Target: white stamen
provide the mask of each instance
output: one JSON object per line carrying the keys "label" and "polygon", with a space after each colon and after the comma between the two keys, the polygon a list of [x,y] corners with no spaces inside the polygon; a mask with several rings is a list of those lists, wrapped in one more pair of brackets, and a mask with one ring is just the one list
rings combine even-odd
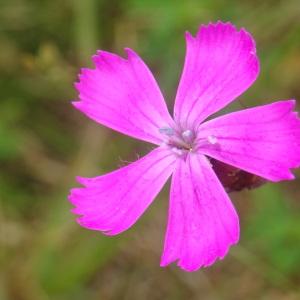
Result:
{"label": "white stamen", "polygon": [[208,142],[213,145],[214,145],[218,142],[217,138],[213,135],[209,135],[207,138]]}
{"label": "white stamen", "polygon": [[172,128],[168,127],[161,127],[160,129],[159,127],[159,132],[162,134],[169,136],[170,136],[174,135],[174,130]]}
{"label": "white stamen", "polygon": [[193,134],[191,130],[185,130],[182,134],[183,137],[191,137]]}
{"label": "white stamen", "polygon": [[192,131],[190,130],[184,130],[186,131],[182,132],[182,136],[185,141],[185,142],[190,143],[193,141],[194,137],[194,135]]}
{"label": "white stamen", "polygon": [[172,152],[181,156],[183,153],[183,151],[182,150],[175,147],[174,147],[170,150],[172,150]]}

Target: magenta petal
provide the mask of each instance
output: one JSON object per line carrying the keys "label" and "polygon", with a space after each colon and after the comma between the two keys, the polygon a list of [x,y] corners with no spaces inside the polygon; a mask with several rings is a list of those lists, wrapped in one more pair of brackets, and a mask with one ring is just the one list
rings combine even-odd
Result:
{"label": "magenta petal", "polygon": [[77,220],[80,225],[89,229],[98,230],[110,235],[114,235],[126,230],[134,224],[152,202],[163,186],[171,174],[174,168],[175,157],[164,149],[157,148],[139,160],[127,166],[105,175],[93,178],[79,178],[78,181],[86,187],[82,188],[76,188],[72,189],[68,199],[75,205],[73,212],[82,216]]}
{"label": "magenta petal", "polygon": [[225,23],[219,22],[205,26],[201,26],[195,38],[190,33],[186,33],[186,39],[187,47],[184,67],[176,97],[174,112],[175,121],[179,122],[183,128],[192,128],[196,126],[210,115],[224,107],[247,89],[255,80],[259,72],[259,63],[256,54],[255,43],[250,34],[243,29],[239,31],[230,23]]}
{"label": "magenta petal", "polygon": [[186,161],[180,160],[172,178],[168,225],[166,235],[163,255],[161,261],[161,266],[165,266],[178,259],[178,265],[183,269],[187,271],[194,271],[202,267],[208,266],[214,263],[217,258],[223,258],[226,254],[230,246],[238,241],[239,235],[239,224],[238,217],[230,200],[224,189],[213,171],[207,158],[201,155],[193,154],[188,156]]}
{"label": "magenta petal", "polygon": [[158,128],[165,127],[170,127],[173,123],[162,95],[158,86],[150,71],[136,53],[129,49],[126,49],[128,57],[127,59],[122,58],[114,54],[104,51],[100,51],[92,58],[97,68],[93,69],[83,69],[79,77],[80,81],[76,85],[79,95],[80,101],[74,102],[74,106],[95,121],[120,132],[152,143],[158,144],[162,141]]}
{"label": "magenta petal", "polygon": [[294,100],[276,102],[271,104],[243,110],[238,112],[231,113],[214,119],[202,124],[199,128],[199,140],[204,140],[209,136],[213,136],[216,142],[214,145],[207,143],[199,144],[199,151],[209,156],[272,181],[276,181],[295,178],[289,169],[300,167],[300,120],[297,116],[297,113],[293,111],[295,104]]}

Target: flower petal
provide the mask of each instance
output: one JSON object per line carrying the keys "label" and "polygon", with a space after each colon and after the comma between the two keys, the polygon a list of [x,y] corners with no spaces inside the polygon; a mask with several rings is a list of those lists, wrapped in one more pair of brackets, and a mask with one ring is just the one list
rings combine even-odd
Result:
{"label": "flower petal", "polygon": [[214,119],[202,124],[199,128],[198,139],[203,141],[209,136],[215,138],[216,144],[204,143],[201,147],[201,142],[198,150],[202,153],[221,161],[272,181],[276,181],[295,178],[289,169],[300,167],[300,120],[297,116],[297,112],[293,112],[295,105],[295,100],[288,100],[286,101],[279,101],[271,104],[243,110],[238,112],[231,113]]}
{"label": "flower petal", "polygon": [[250,34],[243,29],[239,31],[230,23],[226,23],[218,22],[218,23],[200,27],[200,28],[195,38],[187,31],[186,36],[187,47],[184,67],[176,97],[174,113],[175,121],[179,122],[183,128],[193,128],[199,124],[210,115],[224,107],[246,90],[254,82],[258,75],[259,71],[259,63],[256,54],[255,43]]}
{"label": "flower petal", "polygon": [[169,217],[166,235],[163,255],[161,261],[161,266],[165,266],[178,259],[178,265],[183,269],[187,271],[194,271],[202,267],[208,266],[214,263],[217,258],[223,258],[226,254],[230,246],[238,241],[239,235],[239,224],[238,217],[230,200],[224,189],[213,171],[208,160],[205,156],[194,154],[188,156],[186,161],[181,160],[173,175],[171,186],[171,194],[169,212]]}
{"label": "flower petal", "polygon": [[163,186],[173,171],[176,157],[166,150],[161,148],[157,148],[139,160],[115,171],[105,175],[93,178],[78,178],[78,181],[86,187],[72,189],[68,199],[76,206],[72,211],[77,214],[82,215],[77,221],[82,226],[90,229],[102,231],[106,234],[110,235],[114,235],[126,230],[134,224],[152,202]]}
{"label": "flower petal", "polygon": [[99,123],[125,134],[153,143],[158,144],[161,142],[159,128],[172,126],[173,122],[169,113],[165,102],[157,84],[151,73],[147,67],[137,54],[129,49],[125,49],[129,58],[126,59],[105,51],[100,51],[92,58],[97,68],[93,69],[83,69],[79,77],[80,81],[75,85],[79,93],[80,101],[73,103],[75,107],[92,119]]}

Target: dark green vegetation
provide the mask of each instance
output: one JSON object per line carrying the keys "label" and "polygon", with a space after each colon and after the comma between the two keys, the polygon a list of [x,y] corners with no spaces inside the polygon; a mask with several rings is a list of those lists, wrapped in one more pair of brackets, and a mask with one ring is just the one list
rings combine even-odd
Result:
{"label": "dark green vegetation", "polygon": [[81,66],[91,65],[90,57],[99,48],[123,54],[123,47],[131,47],[139,53],[151,68],[171,106],[173,101],[184,57],[184,30],[195,33],[199,24],[220,19],[246,27],[256,38],[262,73],[254,86],[228,109],[237,109],[283,99],[296,98],[300,101],[300,9],[299,0],[276,1],[180,0],[63,0],[40,1],[36,0],[1,0],[0,5],[0,173],[0,262],[1,266],[0,299],[33,300],[129,299],[247,299],[300,300],[300,179],[284,183],[266,185],[254,191],[245,191],[231,195],[241,217],[241,241],[224,260],[207,269],[191,274],[184,273],[174,266],[164,269],[158,268],[165,227],[168,198],[168,188],[164,191],[135,227],[118,237],[104,237],[99,233],[81,229],[74,221],[74,217],[69,211],[71,206],[66,199],[69,188],[75,185],[74,175],[93,176],[111,170],[147,151],[149,147],[97,125],[72,108],[69,101],[77,96],[72,85]]}

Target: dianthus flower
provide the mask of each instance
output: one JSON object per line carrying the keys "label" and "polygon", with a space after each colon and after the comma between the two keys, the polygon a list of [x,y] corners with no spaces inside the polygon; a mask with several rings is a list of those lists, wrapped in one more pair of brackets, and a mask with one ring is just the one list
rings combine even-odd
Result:
{"label": "dianthus flower", "polygon": [[77,220],[80,225],[86,228],[100,231],[107,235],[116,235],[126,230],[134,224],[152,202],[172,174],[168,222],[161,266],[165,266],[175,261],[183,270],[192,271],[213,264],[217,258],[223,258],[231,245],[237,243],[239,236],[239,223],[238,216],[229,198],[211,165],[210,159],[217,160],[261,177],[269,181],[289,180],[295,178],[289,170],[300,166],[300,121],[294,111],[295,100],[278,101],[270,104],[235,112],[209,120],[207,118],[227,105],[246,90],[257,78],[259,71],[259,63],[256,54],[255,43],[250,34],[243,29],[239,31],[231,23],[218,23],[201,26],[195,37],[187,32],[186,37],[187,48],[184,66],[175,101],[173,119],[169,114],[166,104],[158,86],[150,71],[138,55],[130,49],[126,49],[128,59],[100,50],[93,58],[95,69],[82,69],[77,86],[80,101],[73,103],[76,108],[95,121],[122,133],[158,146],[148,154],[134,162],[113,172],[94,178],[78,178],[78,182],[85,187],[72,189],[69,198],[74,207],[72,211],[80,216]]}

